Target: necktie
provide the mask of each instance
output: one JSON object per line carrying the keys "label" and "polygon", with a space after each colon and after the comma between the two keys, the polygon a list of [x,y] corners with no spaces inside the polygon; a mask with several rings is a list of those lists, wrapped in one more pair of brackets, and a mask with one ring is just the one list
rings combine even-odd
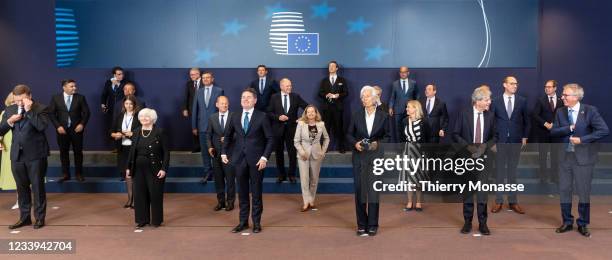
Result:
{"label": "necktie", "polygon": [[[70,111],[71,105],[72,94],[71,96],[70,94],[67,98],[66,103],[67,110]],[[67,126],[70,127],[71,125],[71,120],[69,115],[68,118],[68,122]]]}
{"label": "necktie", "polygon": [[508,118],[510,119],[513,111],[512,101],[512,97],[510,97],[512,96],[508,97],[508,102],[506,106]]}
{"label": "necktie", "polygon": [[112,85],[112,89],[114,93],[115,92],[117,88],[116,85]]}
{"label": "necktie", "polygon": [[208,107],[210,96],[210,90],[209,90],[210,88],[209,87],[205,87],[205,103],[206,107]]}
{"label": "necktie", "polygon": [[264,88],[264,79],[262,78],[261,77],[259,86],[260,94],[263,94]]}
{"label": "necktie", "polygon": [[25,121],[25,112],[24,108],[20,106],[19,108],[18,106],[18,115],[19,113],[22,117],[21,120],[18,121],[18,125],[20,129],[21,129]]}
{"label": "necktie", "polygon": [[[574,125],[573,113],[573,109],[569,109],[568,114],[568,121],[570,125]],[[568,152],[574,152],[574,145],[570,142],[569,142],[567,147],[566,150]],[[570,137],[572,136],[571,134]]]}
{"label": "necktie", "polygon": [[335,76],[334,78],[333,76],[331,79],[331,84],[334,85],[336,80]]}
{"label": "necktie", "polygon": [[247,132],[249,125],[249,112],[244,112],[243,129],[245,133]]}
{"label": "necktie", "polygon": [[475,139],[474,143],[478,144],[482,143],[481,124],[481,112],[478,113],[478,115],[475,130]]}
{"label": "necktie", "polygon": [[428,98],[426,107],[427,111],[427,112],[428,117],[431,111],[431,99],[429,99]]}
{"label": "necktie", "polygon": [[194,81],[194,90],[197,90],[198,89],[198,85],[197,81]]}
{"label": "necktie", "polygon": [[286,115],[288,112],[288,103],[287,96],[289,96],[285,94],[284,96],[283,94],[283,109]]}
{"label": "necktie", "polygon": [[405,85],[405,81],[403,80],[401,80],[401,89],[404,94],[406,91]]}
{"label": "necktie", "polygon": [[552,96],[550,97],[549,98],[549,104],[551,111],[554,111],[555,109],[554,101]]}
{"label": "necktie", "polygon": [[221,115],[220,123],[222,132],[226,131],[225,130],[225,128],[224,115]]}

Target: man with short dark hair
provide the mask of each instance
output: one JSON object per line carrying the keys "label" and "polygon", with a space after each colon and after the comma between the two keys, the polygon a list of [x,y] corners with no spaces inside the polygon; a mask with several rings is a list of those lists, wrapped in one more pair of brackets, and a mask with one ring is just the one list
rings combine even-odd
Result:
{"label": "man with short dark hair", "polygon": [[[263,210],[262,192],[263,184],[263,174],[274,145],[274,134],[267,115],[263,112],[255,109],[255,105],[257,101],[257,95],[255,90],[249,88],[243,91],[241,95],[241,102],[242,110],[239,114],[235,114],[230,122],[228,122],[228,128],[225,134],[221,154],[221,158],[224,164],[231,163],[235,172],[239,187],[239,203],[240,209],[239,216],[240,222],[231,232],[238,233],[248,228],[249,213],[253,222],[253,233],[257,233],[261,232],[261,217]],[[229,150],[232,145],[231,155]]]}
{"label": "man with short dark hair", "polygon": [[432,84],[428,84],[425,88],[425,97],[420,99],[421,107],[422,105],[424,115],[427,119],[426,121],[429,125],[430,132],[429,135],[431,143],[440,143],[441,138],[445,137],[449,123],[448,111],[445,102],[440,99],[437,95],[437,89],[436,85]]}
{"label": "man with short dark hair", "polygon": [[45,106],[32,100],[30,88],[25,85],[17,85],[13,90],[15,104],[7,107],[0,123],[0,135],[4,135],[11,129],[13,137],[10,154],[12,172],[16,182],[20,215],[18,222],[8,227],[14,229],[32,224],[31,216],[32,206],[32,194],[34,198],[34,206],[35,220],[34,229],[39,229],[45,225],[46,208],[47,204],[44,179],[47,171],[47,158],[49,154],[49,148],[45,133],[49,120]]}
{"label": "man with short dark hair", "polygon": [[[544,91],[544,95],[537,100],[535,107],[532,113],[533,124],[532,131],[532,135],[534,139],[531,143],[537,143],[539,152],[539,169],[538,174],[541,182],[552,182],[557,183],[558,179],[558,159],[559,151],[550,143],[556,143],[557,139],[550,135],[550,130],[553,126],[554,117],[557,109],[563,107],[563,102],[556,92],[557,88],[557,82],[554,80],[549,80],[545,82]],[[550,167],[548,167],[547,162],[548,155],[550,155]]]}
{"label": "man with short dark hair", "polygon": [[[117,66],[117,67],[112,68],[112,78],[106,81],[101,95],[101,108],[104,115],[104,119],[105,129],[104,134],[108,133],[111,131],[114,115],[115,110],[115,106],[121,106],[121,103],[124,98],[123,87],[125,83],[124,79],[126,74],[122,68]],[[116,152],[117,151],[116,142],[113,142],[113,151]]]}
{"label": "man with short dark hair", "polygon": [[83,132],[90,116],[90,111],[85,96],[78,94],[77,89],[76,82],[71,79],[62,81],[63,92],[52,97],[48,107],[48,115],[57,132],[57,141],[59,146],[63,177],[58,182],[62,182],[70,179],[70,164],[69,151],[71,144],[74,154],[76,179],[81,182],[84,181],[83,174]]}
{"label": "man with short dark hair", "polygon": [[343,120],[344,112],[344,101],[348,94],[348,85],[345,79],[337,74],[339,67],[338,63],[332,60],[328,64],[328,76],[321,80],[319,90],[319,96],[322,101],[320,105],[321,107],[321,112],[325,126],[328,131],[333,138],[336,148],[341,153],[345,153],[348,148],[345,145],[345,137]]}
{"label": "man with short dark hair", "polygon": [[258,65],[257,72],[258,78],[254,80],[250,83],[250,88],[256,91],[257,97],[257,103],[254,108],[266,113],[268,107],[271,96],[276,93],[280,92],[278,82],[272,78],[268,76],[268,68],[264,65]]}

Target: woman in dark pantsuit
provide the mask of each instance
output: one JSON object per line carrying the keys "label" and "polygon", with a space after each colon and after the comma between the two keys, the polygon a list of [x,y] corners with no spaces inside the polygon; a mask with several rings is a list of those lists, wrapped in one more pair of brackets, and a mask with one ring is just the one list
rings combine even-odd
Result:
{"label": "woman in dark pantsuit", "polygon": [[169,164],[169,150],[167,138],[162,129],[154,125],[157,119],[156,110],[145,108],[138,113],[138,118],[142,126],[135,131],[135,135],[128,159],[128,168],[126,178],[133,178],[134,186],[135,221],[139,229],[149,224],[156,228],[161,225],[163,221],[163,195],[165,179]]}
{"label": "woman in dark pantsuit", "polygon": [[[125,172],[128,167],[128,163],[127,163],[130,150],[132,146],[132,138],[136,129],[140,127],[140,123],[137,116],[140,109],[137,104],[135,96],[129,95],[124,99],[121,113],[113,121],[111,137],[115,140],[120,142],[120,144],[117,155],[117,166],[122,180],[124,179],[126,172]],[[128,195],[128,199],[124,207],[133,209],[133,182],[131,178],[126,179],[126,187]]]}

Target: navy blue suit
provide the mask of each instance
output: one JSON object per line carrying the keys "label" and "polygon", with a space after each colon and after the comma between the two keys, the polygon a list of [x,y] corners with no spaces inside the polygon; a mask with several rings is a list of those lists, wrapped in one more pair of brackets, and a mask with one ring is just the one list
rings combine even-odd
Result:
{"label": "navy blue suit", "polygon": [[252,88],[256,91],[257,95],[257,101],[255,107],[255,109],[266,112],[269,105],[270,99],[273,94],[280,92],[280,90],[278,82],[266,75],[263,94],[260,90],[260,79],[259,77],[250,83],[250,88]]}
{"label": "navy blue suit", "polygon": [[[493,100],[491,106],[494,114],[496,127],[500,145],[497,145],[496,168],[496,183],[501,184],[505,183],[512,184],[516,184],[516,173],[521,151],[521,146],[522,138],[527,138],[529,134],[530,124],[530,118],[527,106],[527,99],[518,95],[514,95],[512,114],[509,118],[506,107],[507,98],[503,95]],[[517,203],[517,199],[516,192],[508,192],[508,203],[513,204]],[[496,204],[504,204],[503,192],[496,192]]]}
{"label": "navy blue suit", "polygon": [[[453,141],[464,146],[472,145],[478,148],[488,148],[495,144],[498,140],[496,126],[493,113],[485,110],[482,114],[482,125],[483,129],[482,144],[474,144],[474,109],[471,107],[459,113],[452,135]],[[478,220],[480,224],[486,224],[488,215],[487,212],[487,192],[478,192],[476,195]],[[471,194],[462,194],[464,199],[463,208],[463,213],[465,222],[472,222],[474,206],[473,199],[474,194],[470,193]],[[473,175],[481,181],[486,182],[486,174],[478,172]]]}
{"label": "navy blue suit", "polygon": [[[556,148],[563,150],[560,160],[559,173],[559,186],[562,217],[564,224],[572,225],[574,218],[571,214],[573,186],[575,185],[579,198],[579,202],[578,207],[579,217],[576,221],[577,225],[582,226],[587,226],[590,222],[590,194],[593,169],[597,159],[598,146],[594,143],[603,138],[609,134],[609,128],[595,107],[581,103],[579,110],[575,120],[575,128],[570,131],[570,124],[568,116],[568,107],[558,108],[551,132],[552,136],[560,138],[559,142],[561,147]],[[572,150],[569,145],[569,137],[580,137],[581,144],[574,145]]]}
{"label": "navy blue suit", "polygon": [[400,80],[398,79],[392,83],[392,87],[389,102],[389,108],[392,108],[394,113],[393,117],[392,136],[392,142],[399,142],[398,129],[401,122],[406,116],[406,105],[409,100],[417,100],[419,97],[419,90],[416,84],[416,81],[411,79],[407,79],[407,90],[403,91]]}
{"label": "navy blue suit", "polygon": [[30,111],[26,112],[22,109],[22,119],[10,126],[7,121],[12,115],[18,114],[18,105],[11,105],[6,108],[0,123],[0,136],[4,135],[10,130],[12,130],[12,141],[10,155],[12,172],[16,182],[21,221],[31,221],[32,194],[34,197],[34,209],[36,220],[44,221],[46,214],[46,195],[44,178],[47,170],[47,158],[49,155],[49,148],[45,133],[46,128],[49,124],[49,120],[45,105],[38,103],[33,103]]}
{"label": "navy blue suit", "polygon": [[198,134],[201,150],[201,155],[203,162],[204,178],[211,176],[212,170],[211,158],[208,152],[207,135],[208,124],[210,116],[218,111],[218,110],[215,104],[218,97],[224,95],[224,90],[217,86],[212,87],[209,100],[207,106],[205,99],[205,87],[201,86],[196,92],[193,100],[192,109],[192,129],[198,129]]}
{"label": "navy blue suit", "polygon": [[[263,155],[267,160],[270,156],[274,146],[274,135],[271,125],[267,116],[264,112],[254,109],[252,114],[249,114],[249,125],[246,131],[243,128],[242,116],[244,111],[237,112],[232,115],[231,121],[228,122],[221,154],[225,154],[234,168],[239,188],[240,224],[247,224],[251,206],[251,201],[249,197],[249,190],[252,194],[252,205],[253,207],[251,217],[254,224],[259,225],[263,208],[262,194],[263,172],[258,170],[256,165]],[[231,146],[232,150],[231,155],[228,153]]]}

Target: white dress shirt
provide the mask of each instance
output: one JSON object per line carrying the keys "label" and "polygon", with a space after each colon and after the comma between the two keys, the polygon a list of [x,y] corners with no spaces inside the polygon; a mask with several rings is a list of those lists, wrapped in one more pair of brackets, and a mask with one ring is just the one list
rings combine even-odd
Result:
{"label": "white dress shirt", "polygon": [[[288,112],[290,108],[290,95],[283,92],[281,92],[281,95],[283,107],[284,110],[285,104]],[[286,102],[288,103],[286,105],[285,103],[285,96],[287,96]]]}
{"label": "white dress shirt", "polygon": [[334,75],[330,75],[329,78],[330,82],[332,85],[336,82],[337,78],[337,74],[332,74]]}
{"label": "white dress shirt", "polygon": [[[428,97],[425,105],[426,113],[427,114],[429,114],[433,108],[435,103],[435,95],[434,97],[429,98]],[[429,101],[429,109],[427,109],[427,105]]]}
{"label": "white dress shirt", "polygon": [[[227,125],[228,116],[229,112],[226,111],[225,113],[219,112],[219,116],[218,117],[219,123],[223,130],[224,128],[225,130],[225,126]],[[221,122],[222,117],[223,115],[223,123],[225,124],[221,125],[222,120]]]}
{"label": "white dress shirt", "polygon": [[[512,107],[511,105],[513,112],[515,108],[515,95],[513,94],[514,95],[509,95],[503,94],[504,104],[505,108],[509,107],[508,106],[509,98],[508,100],[509,96],[511,99],[512,105],[511,103]],[[506,112],[508,112],[507,110]]]}
{"label": "white dress shirt", "polygon": [[[571,116],[572,117],[572,121],[575,126],[578,115],[580,107],[580,102],[579,102],[573,106],[568,108],[568,116]],[[571,108],[572,112],[571,115],[569,115],[569,111]]]}
{"label": "white dress shirt", "polygon": [[[133,114],[128,114],[127,112],[125,113],[124,114],[123,119],[121,124],[121,128],[122,132],[129,131],[131,131],[133,121],[134,117]],[[121,144],[124,146],[128,146],[132,145],[132,143],[131,139],[123,137],[122,138]]]}
{"label": "white dress shirt", "polygon": [[557,98],[556,94],[551,95],[553,96],[548,96],[548,100],[547,100],[549,103],[552,97],[553,104],[556,109],[557,103]]}
{"label": "white dress shirt", "polygon": [[369,116],[367,109],[365,109],[365,114],[366,124],[368,136],[371,136],[374,122],[376,111],[375,109]]}

